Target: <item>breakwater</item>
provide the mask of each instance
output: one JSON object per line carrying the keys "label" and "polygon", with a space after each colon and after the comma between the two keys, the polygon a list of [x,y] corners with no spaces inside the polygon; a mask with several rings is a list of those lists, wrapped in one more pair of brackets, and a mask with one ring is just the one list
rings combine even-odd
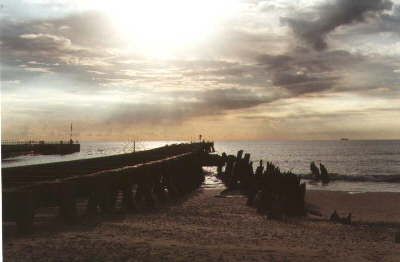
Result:
{"label": "breakwater", "polygon": [[[128,213],[136,210],[135,199],[144,199],[149,208],[154,207],[154,195],[162,202],[167,199],[166,192],[171,200],[179,197],[200,186],[204,179],[202,166],[213,164],[206,160],[213,149],[213,143],[200,143],[173,145],[141,152],[82,160],[18,167],[2,168],[3,194],[3,221],[15,221],[20,233],[29,233],[33,231],[35,212],[38,207],[58,206],[59,213],[68,224],[73,224],[77,222],[76,203],[78,199],[87,199],[87,211],[92,212],[98,211],[105,212],[110,212],[114,210],[118,194],[122,193],[122,201]],[[137,188],[133,191],[134,184]]]}
{"label": "breakwater", "polygon": [[80,151],[80,144],[70,141],[67,142],[59,141],[2,141],[1,147],[2,153],[2,159],[4,159],[21,155],[33,154],[37,154],[48,155],[58,154],[62,155],[75,153]]}

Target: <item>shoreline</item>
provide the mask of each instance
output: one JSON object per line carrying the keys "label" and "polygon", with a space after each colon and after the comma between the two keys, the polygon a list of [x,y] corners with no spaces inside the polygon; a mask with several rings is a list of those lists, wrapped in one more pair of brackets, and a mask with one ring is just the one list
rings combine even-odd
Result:
{"label": "shoreline", "polygon": [[[24,236],[16,234],[15,225],[3,222],[3,261],[33,261],[44,257],[54,261],[88,260],[107,261],[264,261],[268,260],[281,261],[374,261],[378,260],[397,261],[400,257],[400,244],[394,243],[394,233],[400,231],[400,193],[372,193],[352,194],[341,192],[306,190],[306,201],[308,205],[322,213],[321,217],[309,214],[305,217],[285,217],[280,221],[268,220],[265,215],[257,215],[256,209],[245,206],[246,198],[240,197],[217,198],[213,197],[224,189],[201,188],[175,202],[169,200],[167,204],[159,204],[156,210],[139,209],[138,214],[126,214],[119,211],[109,214],[96,213],[92,214],[81,214],[79,225],[67,226],[55,217],[50,216],[51,210],[43,211],[36,222],[34,235]],[[342,216],[352,213],[355,225],[344,225],[329,221],[329,216],[335,210]]]}
{"label": "shoreline", "polygon": [[317,190],[306,190],[306,202],[319,206],[324,213],[324,218],[329,218],[330,214],[336,209],[340,217],[352,212],[352,214],[354,221],[372,221],[389,222],[400,223],[400,193],[394,192],[366,192],[354,193],[339,191]]}

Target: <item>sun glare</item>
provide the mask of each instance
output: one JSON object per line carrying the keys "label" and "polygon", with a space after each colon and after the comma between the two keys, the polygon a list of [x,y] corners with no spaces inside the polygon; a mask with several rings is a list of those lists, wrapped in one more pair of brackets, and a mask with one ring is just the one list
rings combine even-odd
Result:
{"label": "sun glare", "polygon": [[154,1],[134,1],[130,2],[124,1],[111,1],[97,2],[96,6],[111,15],[117,29],[126,41],[130,43],[131,48],[151,56],[166,55],[171,54],[181,49],[190,47],[208,37],[221,20],[232,12],[226,0],[207,0],[199,1],[181,0],[163,1],[158,0]]}

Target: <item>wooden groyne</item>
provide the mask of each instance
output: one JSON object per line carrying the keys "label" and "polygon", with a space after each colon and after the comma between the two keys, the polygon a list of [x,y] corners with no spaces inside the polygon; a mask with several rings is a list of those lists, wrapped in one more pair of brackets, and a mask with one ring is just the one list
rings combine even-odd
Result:
{"label": "wooden groyne", "polygon": [[2,159],[4,159],[21,155],[34,154],[49,155],[58,154],[62,155],[75,153],[80,151],[80,144],[76,143],[72,141],[65,142],[65,141],[8,141],[2,141],[1,145],[2,155]]}
{"label": "wooden groyne", "polygon": [[[33,229],[35,213],[38,207],[58,206],[59,214],[70,225],[77,221],[76,203],[78,199],[87,199],[87,211],[113,212],[118,196],[122,192],[122,201],[128,213],[136,210],[135,199],[144,199],[149,208],[154,207],[154,195],[162,202],[167,199],[167,192],[171,199],[177,198],[199,187],[204,180],[202,165],[209,165],[207,159],[208,155],[213,149],[213,143],[201,143],[174,145],[136,153],[73,161],[36,165],[20,167],[2,168],[3,191],[3,221],[15,221],[20,233],[31,233]],[[132,189],[136,185],[135,193]]]}
{"label": "wooden groyne", "polygon": [[78,221],[76,205],[78,200],[87,200],[87,212],[112,212],[115,208],[118,196],[122,194],[122,202],[127,212],[133,212],[137,209],[135,200],[143,200],[149,208],[155,208],[155,198],[160,202],[164,202],[168,199],[176,199],[199,187],[204,181],[203,166],[216,166],[219,178],[227,185],[227,192],[240,189],[248,196],[247,205],[257,208],[257,212],[261,214],[267,213],[269,219],[281,219],[283,215],[306,215],[304,203],[306,189],[306,184],[300,182],[301,177],[289,172],[281,173],[279,168],[268,162],[264,168],[262,160],[254,173],[249,153],[244,155],[241,149],[236,156],[223,154],[222,156],[208,154],[214,151],[213,142],[187,144],[173,145],[135,153],[80,160],[19,167],[3,168],[3,221],[15,221],[20,233],[31,233],[33,229],[35,213],[38,208],[43,207],[56,206],[61,217],[69,224],[74,224]]}
{"label": "wooden groyne", "polygon": [[[261,159],[255,173],[253,171],[253,162],[250,161],[250,154],[243,155],[243,150],[237,152],[237,156],[224,154],[220,157],[218,167],[218,177],[228,186],[227,192],[239,189],[243,191],[248,196],[247,206],[255,206],[260,214],[266,213],[270,219],[281,219],[283,215],[306,215],[304,204],[306,189],[306,184],[301,182],[301,176],[288,172],[281,173],[279,168],[268,162],[265,168]],[[225,171],[223,173],[223,166],[226,163]],[[213,160],[218,164],[218,159]]]}
{"label": "wooden groyne", "polygon": [[2,178],[3,188],[13,187],[27,184],[28,183],[66,178],[67,177],[85,175],[102,171],[120,168],[162,159],[173,156],[179,155],[190,152],[198,151],[203,149],[209,152],[213,149],[213,142],[208,143],[199,143],[172,145],[134,153],[115,155],[102,157],[44,164],[32,165],[6,168],[2,168]]}

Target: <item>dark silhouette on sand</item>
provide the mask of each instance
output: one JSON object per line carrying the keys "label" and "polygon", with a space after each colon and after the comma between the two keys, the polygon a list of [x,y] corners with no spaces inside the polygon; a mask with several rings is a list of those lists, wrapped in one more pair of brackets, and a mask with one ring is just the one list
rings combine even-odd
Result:
{"label": "dark silhouette on sand", "polygon": [[322,181],[322,183],[326,184],[330,182],[329,174],[327,170],[323,164],[321,162],[320,165],[320,169],[316,166],[314,161],[313,160],[310,164],[310,169],[312,173],[314,181]]}

